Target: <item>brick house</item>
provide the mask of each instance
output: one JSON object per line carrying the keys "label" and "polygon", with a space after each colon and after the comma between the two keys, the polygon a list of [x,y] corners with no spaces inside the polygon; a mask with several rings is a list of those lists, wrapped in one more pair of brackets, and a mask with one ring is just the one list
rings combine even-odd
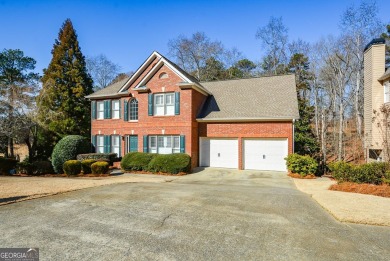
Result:
{"label": "brick house", "polygon": [[113,84],[88,96],[92,105],[92,141],[98,152],[115,152],[120,156],[133,151],[160,153],[188,153],[192,159],[192,167],[201,166],[246,169],[273,170],[282,171],[286,170],[284,157],[293,152],[293,142],[294,120],[299,118],[294,74],[289,75],[209,82],[200,82],[163,56],[157,52],[153,52],[132,77]]}
{"label": "brick house", "polygon": [[379,38],[370,42],[366,47],[364,51],[364,131],[365,135],[364,138],[366,161],[375,161],[388,160],[390,152],[386,152],[386,147],[389,148],[388,138],[390,134],[388,123],[383,122],[383,114],[378,116],[375,112],[379,112],[382,105],[390,105],[390,68],[385,69],[385,39]]}

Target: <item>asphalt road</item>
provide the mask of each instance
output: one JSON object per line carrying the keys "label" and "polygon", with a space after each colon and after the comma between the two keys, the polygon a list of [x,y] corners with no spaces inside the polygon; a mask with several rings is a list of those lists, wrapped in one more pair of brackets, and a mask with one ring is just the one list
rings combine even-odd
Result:
{"label": "asphalt road", "polygon": [[281,173],[239,172],[214,169],[208,170],[164,183],[133,183],[110,185],[93,188],[7,205],[0,206],[0,247],[39,247],[41,260],[214,260],[390,260],[390,228],[342,223],[338,222],[307,195],[298,191],[291,180]]}

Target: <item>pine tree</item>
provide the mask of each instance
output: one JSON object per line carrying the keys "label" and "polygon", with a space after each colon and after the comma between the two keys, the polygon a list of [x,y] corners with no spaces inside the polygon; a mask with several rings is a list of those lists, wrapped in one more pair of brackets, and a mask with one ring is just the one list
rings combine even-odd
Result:
{"label": "pine tree", "polygon": [[302,54],[294,54],[291,58],[288,65],[289,71],[295,73],[296,77],[296,81],[298,102],[298,106],[300,117],[300,119],[295,122],[295,132],[294,141],[295,139],[294,148],[295,152],[302,155],[306,154],[315,156],[319,151],[319,146],[311,126],[314,115],[314,107],[310,105],[308,97],[308,93],[310,89],[309,81],[312,76],[308,71],[308,58]]}
{"label": "pine tree", "polygon": [[56,39],[52,50],[52,59],[42,78],[42,89],[38,98],[39,118],[48,131],[53,132],[57,139],[66,135],[77,134],[89,137],[90,133],[90,102],[83,97],[93,92],[93,83],[91,78],[87,71],[85,58],[82,53],[77,39],[77,35],[73,27],[71,20],[67,19],[63,24],[59,32],[58,39]]}
{"label": "pine tree", "polygon": [[386,67],[389,68],[390,68],[390,25],[389,23],[386,27],[386,32],[380,36],[386,40]]}

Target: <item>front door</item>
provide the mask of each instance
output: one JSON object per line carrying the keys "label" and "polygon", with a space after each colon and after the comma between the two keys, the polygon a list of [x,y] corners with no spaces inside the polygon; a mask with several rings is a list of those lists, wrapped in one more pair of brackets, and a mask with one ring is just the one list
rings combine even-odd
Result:
{"label": "front door", "polygon": [[138,152],[138,136],[136,135],[132,135],[130,136],[129,137],[128,148],[128,152]]}

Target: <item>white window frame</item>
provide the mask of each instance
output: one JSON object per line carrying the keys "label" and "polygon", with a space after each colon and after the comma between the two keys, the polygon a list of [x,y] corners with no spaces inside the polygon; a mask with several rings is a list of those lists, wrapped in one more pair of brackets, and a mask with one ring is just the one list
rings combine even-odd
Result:
{"label": "white window frame", "polygon": [[[120,100],[112,100],[111,105],[112,103],[111,107],[111,111],[112,119],[120,119]],[[115,104],[117,104],[117,109],[115,109]]]}
{"label": "white window frame", "polygon": [[[135,99],[131,99],[128,104],[128,110],[129,108],[128,117],[129,121],[133,122],[137,122],[138,120],[139,109],[138,100],[134,98]],[[134,114],[134,118],[136,118],[136,119],[132,119],[132,117]],[[131,105],[135,105],[134,107]]]}
{"label": "white window frame", "polygon": [[[154,153],[167,154],[180,153],[180,136],[178,135],[153,135],[149,136],[149,152]],[[151,141],[154,140],[154,142]]]}
{"label": "white window frame", "polygon": [[104,101],[97,101],[96,110],[96,118],[99,119],[104,119]]}
{"label": "white window frame", "polygon": [[390,83],[388,82],[387,81],[384,85],[384,103],[389,103],[390,101]]}
{"label": "white window frame", "polygon": [[[170,92],[168,93],[160,93],[154,94],[154,102],[153,100],[154,114],[156,116],[171,116],[175,115],[175,96],[174,92]],[[159,97],[162,97],[162,103],[158,104],[157,105],[157,101]],[[158,113],[159,110],[157,110],[163,108],[163,113]],[[171,100],[168,102],[169,98]]]}
{"label": "white window frame", "polygon": [[96,153],[104,153],[104,135],[96,135]]}
{"label": "white window frame", "polygon": [[[121,136],[119,135],[111,135],[111,153],[117,153],[117,157],[120,157],[121,155],[121,150],[120,152],[121,145],[120,147],[121,140]],[[116,138],[118,142],[119,143],[115,145],[115,140]]]}

